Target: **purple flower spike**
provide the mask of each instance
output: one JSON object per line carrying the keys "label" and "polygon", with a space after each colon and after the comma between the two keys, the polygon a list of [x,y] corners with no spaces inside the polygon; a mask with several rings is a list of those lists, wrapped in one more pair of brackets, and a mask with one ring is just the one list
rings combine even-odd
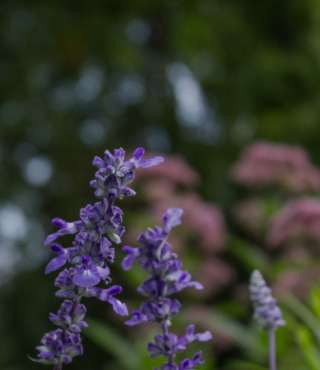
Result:
{"label": "purple flower spike", "polygon": [[281,311],[277,304],[277,301],[273,298],[271,290],[267,285],[262,275],[259,271],[255,270],[251,275],[250,286],[250,295],[254,308],[254,317],[258,324],[263,328],[267,330],[271,329],[275,329],[281,326],[285,326],[285,321],[283,320]]}
{"label": "purple flower spike", "polygon": [[148,350],[151,357],[163,356],[167,358],[167,362],[161,367],[161,370],[191,370],[203,363],[201,352],[197,352],[191,359],[186,359],[178,364],[176,360],[177,353],[185,351],[188,345],[194,341],[198,341],[202,342],[211,340],[212,336],[210,332],[206,331],[202,333],[195,333],[195,325],[190,325],[187,327],[186,334],[180,337],[170,332],[169,329],[173,316],[179,313],[181,306],[180,302],[171,296],[190,286],[199,290],[203,286],[197,282],[193,281],[190,274],[182,269],[182,264],[167,241],[168,235],[173,228],[181,223],[182,210],[177,208],[171,208],[166,211],[163,216],[163,227],[155,226],[157,227],[147,229],[138,239],[142,245],[139,249],[127,246],[122,249],[127,255],[122,262],[122,266],[124,270],[129,270],[136,261],[148,274],[147,279],[138,287],[138,292],[148,299],[137,310],[133,311],[130,319],[125,322],[129,326],[134,326],[149,321],[153,321],[161,324],[162,331],[161,335],[155,336],[154,341],[148,344]]}
{"label": "purple flower spike", "polygon": [[[109,265],[114,262],[115,252],[114,244],[120,244],[125,230],[122,221],[122,210],[115,205],[117,200],[135,195],[135,191],[129,187],[135,176],[136,169],[150,167],[164,160],[160,157],[144,160],[144,148],[137,148],[134,152],[133,157],[127,160],[125,158],[125,152],[121,147],[113,152],[105,151],[104,157],[94,157],[93,164],[97,169],[94,178],[89,184],[95,189],[95,196],[99,199],[95,203],[87,205],[80,210],[79,220],[68,222],[60,218],[54,218],[51,223],[59,229],[46,238],[45,243],[56,255],[46,266],[45,273],[48,274],[64,267],[55,280],[55,285],[57,289],[56,296],[65,299],[57,313],[51,313],[49,319],[59,328],[44,335],[39,346],[37,347],[38,357],[36,361],[46,364],[54,365],[54,369],[62,369],[63,365],[69,364],[77,356],[82,355],[81,332],[88,325],[84,320],[86,313],[86,307],[81,303],[82,297],[94,297],[104,302],[108,302],[117,314],[123,316],[129,315],[126,305],[114,296],[122,292],[122,287],[116,285],[105,289],[111,282],[110,270]],[[73,235],[73,243],[68,247],[57,244],[56,240],[66,235]],[[134,263],[134,257],[130,263]]]}
{"label": "purple flower spike", "polygon": [[250,297],[254,307],[254,319],[257,321],[258,325],[268,332],[269,342],[269,366],[270,370],[276,370],[276,329],[286,324],[282,317],[282,313],[275,299],[273,298],[271,290],[267,285],[260,271],[254,270],[251,276],[249,289],[250,291]]}

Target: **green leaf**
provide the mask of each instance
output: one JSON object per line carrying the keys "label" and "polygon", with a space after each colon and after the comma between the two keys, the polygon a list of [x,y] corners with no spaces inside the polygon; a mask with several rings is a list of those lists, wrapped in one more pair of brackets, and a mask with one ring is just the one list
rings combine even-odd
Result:
{"label": "green leaf", "polygon": [[320,368],[320,356],[319,352],[313,342],[313,340],[311,334],[308,329],[302,326],[300,326],[297,330],[296,334],[297,340],[299,344],[302,349],[302,352],[305,358],[312,370],[319,370]]}
{"label": "green leaf", "polygon": [[139,368],[139,356],[137,352],[130,342],[124,338],[112,328],[95,320],[91,319],[87,321],[89,322],[89,327],[85,330],[85,334],[93,341],[103,349],[108,352],[113,354],[121,365],[125,368],[135,370]]}
{"label": "green leaf", "polygon": [[237,258],[238,258],[242,265],[246,268],[249,273],[254,269],[259,269],[260,271],[264,271],[268,270],[269,263],[268,262],[268,258],[261,248],[255,245],[249,243],[237,237],[232,237],[228,246],[231,253]]}
{"label": "green leaf", "polygon": [[307,326],[317,339],[319,343],[320,341],[320,320],[311,312],[309,308],[302,303],[295,297],[292,295],[288,295],[284,302],[288,309],[292,312]]}
{"label": "green leaf", "polygon": [[310,301],[312,309],[314,312],[316,316],[320,318],[320,288],[317,287],[312,289],[310,295]]}
{"label": "green leaf", "polygon": [[230,362],[229,362],[227,366],[223,369],[228,370],[235,370],[233,369],[242,370],[267,370],[267,368],[260,365],[249,362],[239,360],[235,360]]}

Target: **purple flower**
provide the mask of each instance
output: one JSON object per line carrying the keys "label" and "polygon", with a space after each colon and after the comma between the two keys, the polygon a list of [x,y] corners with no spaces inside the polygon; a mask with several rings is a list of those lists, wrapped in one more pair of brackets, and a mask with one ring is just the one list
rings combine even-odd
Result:
{"label": "purple flower", "polygon": [[57,329],[52,331],[45,334],[41,340],[40,344],[37,348],[38,354],[39,359],[37,361],[41,363],[46,364],[60,365],[61,369],[63,364],[68,364],[72,362],[73,357],[83,354],[83,347],[81,343],[81,338],[79,333],[75,333],[71,331],[61,329]]}
{"label": "purple flower", "polygon": [[167,359],[166,363],[160,368],[163,370],[192,370],[203,362],[202,357],[200,352],[196,353],[191,359],[185,359],[178,364],[176,360],[177,353],[185,351],[188,345],[194,341],[209,341],[212,337],[211,332],[196,333],[194,325],[188,325],[185,335],[179,337],[169,331],[173,316],[179,313],[181,306],[180,302],[172,296],[186,288],[191,287],[198,289],[203,289],[200,283],[193,281],[191,276],[187,271],[183,270],[182,264],[167,241],[168,235],[173,228],[181,223],[182,210],[177,208],[170,208],[163,214],[163,227],[156,226],[148,229],[138,238],[142,246],[138,248],[126,246],[122,249],[127,254],[122,263],[123,270],[128,270],[132,267],[133,263],[138,262],[143,269],[148,273],[148,277],[138,288],[138,292],[146,297],[146,301],[137,310],[133,311],[131,318],[125,322],[129,326],[134,326],[145,322],[152,321],[161,323],[162,333],[154,338],[154,341],[148,344],[148,350],[151,357],[165,356]]}
{"label": "purple flower", "polygon": [[[57,313],[51,313],[49,319],[59,328],[48,333],[42,338],[41,343],[37,348],[39,362],[53,365],[60,370],[64,364],[70,363],[74,357],[83,354],[80,333],[87,325],[84,319],[86,312],[86,308],[81,302],[82,297],[94,297],[104,302],[108,302],[116,313],[123,316],[128,315],[127,306],[114,296],[122,291],[121,287],[116,285],[106,288],[111,281],[109,264],[113,263],[115,254],[114,244],[120,244],[125,230],[122,222],[123,211],[115,204],[118,199],[135,195],[134,190],[129,187],[135,176],[135,169],[151,167],[163,161],[162,156],[143,160],[144,148],[136,148],[131,159],[125,160],[125,152],[121,147],[113,152],[105,151],[104,157],[94,157],[93,164],[97,169],[94,178],[89,184],[95,189],[95,196],[99,199],[95,203],[87,205],[80,210],[80,216],[78,220],[69,222],[59,218],[53,218],[52,223],[59,229],[47,237],[44,244],[50,247],[56,256],[46,266],[45,274],[64,268],[55,279],[55,285],[58,289],[55,295],[65,299]],[[73,235],[73,240],[71,246],[65,247],[57,243],[57,239],[66,235]]]}
{"label": "purple flower", "polygon": [[61,305],[57,313],[51,313],[49,316],[50,321],[54,323],[55,325],[63,328],[67,328],[71,331],[77,333],[81,332],[82,329],[87,327],[87,323],[83,320],[86,314],[86,308],[83,304],[77,303],[71,300],[65,300]]}
{"label": "purple flower", "polygon": [[285,321],[283,320],[281,311],[272,295],[271,289],[267,285],[263,277],[259,271],[255,270],[251,275],[250,284],[250,297],[254,307],[254,317],[258,324],[263,328],[267,330],[273,330],[281,326],[285,325]]}
{"label": "purple flower", "polygon": [[254,318],[261,327],[268,332],[269,342],[269,366],[270,370],[276,370],[276,329],[286,324],[282,317],[282,313],[277,304],[277,301],[273,298],[271,290],[267,285],[263,277],[259,271],[255,270],[251,276],[249,289],[250,291],[250,297],[254,307]]}

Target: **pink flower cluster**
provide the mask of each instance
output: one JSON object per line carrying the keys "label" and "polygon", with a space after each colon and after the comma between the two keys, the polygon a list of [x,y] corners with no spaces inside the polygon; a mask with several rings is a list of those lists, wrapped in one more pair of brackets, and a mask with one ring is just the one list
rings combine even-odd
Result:
{"label": "pink flower cluster", "polygon": [[187,228],[198,235],[200,246],[205,250],[214,252],[223,249],[226,234],[223,214],[218,207],[213,204],[204,201],[192,190],[182,191],[178,186],[193,187],[199,182],[199,176],[182,158],[175,156],[168,156],[166,159],[166,166],[160,164],[157,170],[152,168],[147,176],[143,172],[140,176],[143,182],[146,195],[151,204],[152,210],[157,218],[163,213],[166,208],[173,207],[182,208],[184,211],[183,223]]}
{"label": "pink flower cluster", "polygon": [[184,211],[184,225],[193,232],[199,236],[199,244],[206,253],[213,253],[222,250],[225,242],[225,227],[223,215],[219,209],[213,204],[206,203],[195,193],[190,192],[182,195],[174,195],[155,203],[153,207],[155,214],[161,214],[168,206],[170,203],[173,207],[182,208]]}
{"label": "pink flower cluster", "polygon": [[283,271],[278,277],[276,284],[274,286],[274,292],[279,296],[285,296],[289,294],[293,294],[298,297],[302,299],[306,298],[309,293],[311,288],[320,280],[320,271],[318,265],[312,265],[307,268],[303,267],[299,269],[291,269]]}
{"label": "pink flower cluster", "polygon": [[301,241],[311,241],[316,243],[320,243],[320,200],[315,198],[305,198],[296,200],[290,202],[278,212],[273,219],[268,233],[267,240],[271,246],[278,246]]}
{"label": "pink flower cluster", "polygon": [[258,142],[248,147],[243,153],[241,157],[232,170],[231,175],[234,181],[244,186],[251,187],[279,186],[293,192],[307,192],[320,191],[320,170],[312,164],[306,152],[301,148],[294,146],[264,142]]}
{"label": "pink flower cluster", "polygon": [[259,239],[265,234],[266,228],[269,222],[270,216],[267,211],[264,199],[254,198],[250,198],[241,201],[236,205],[232,211],[232,215],[239,226],[251,234],[255,237]]}

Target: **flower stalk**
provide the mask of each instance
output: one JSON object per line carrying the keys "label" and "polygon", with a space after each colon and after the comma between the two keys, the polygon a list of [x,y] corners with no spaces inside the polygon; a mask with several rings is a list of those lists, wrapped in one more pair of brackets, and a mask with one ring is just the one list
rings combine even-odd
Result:
{"label": "flower stalk", "polygon": [[275,330],[273,329],[269,329],[268,335],[269,337],[269,364],[270,370],[276,370],[276,339]]}

